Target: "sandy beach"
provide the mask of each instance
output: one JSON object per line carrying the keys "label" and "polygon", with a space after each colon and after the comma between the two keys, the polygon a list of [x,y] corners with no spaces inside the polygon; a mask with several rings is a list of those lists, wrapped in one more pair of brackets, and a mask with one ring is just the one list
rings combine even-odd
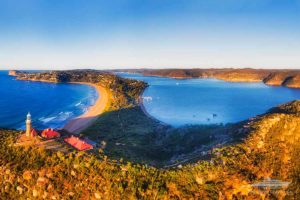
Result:
{"label": "sandy beach", "polygon": [[82,115],[68,122],[63,128],[65,130],[71,133],[79,134],[80,132],[89,126],[96,120],[99,115],[103,113],[109,101],[109,99],[107,91],[104,87],[94,84],[85,82],[72,82],[70,83],[77,84],[84,84],[89,85],[96,88],[97,92],[98,90],[99,97],[93,106],[89,107],[87,112],[86,112]]}

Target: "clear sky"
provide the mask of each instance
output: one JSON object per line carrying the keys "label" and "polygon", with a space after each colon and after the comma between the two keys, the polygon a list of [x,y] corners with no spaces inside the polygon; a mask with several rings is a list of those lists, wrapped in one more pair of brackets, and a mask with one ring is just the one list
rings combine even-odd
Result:
{"label": "clear sky", "polygon": [[115,68],[132,68],[151,67],[155,68],[178,67],[186,68],[195,67],[207,68],[212,67],[294,68],[300,68],[300,0],[0,0],[0,69],[10,68],[21,69],[51,69],[96,68],[100,69]]}

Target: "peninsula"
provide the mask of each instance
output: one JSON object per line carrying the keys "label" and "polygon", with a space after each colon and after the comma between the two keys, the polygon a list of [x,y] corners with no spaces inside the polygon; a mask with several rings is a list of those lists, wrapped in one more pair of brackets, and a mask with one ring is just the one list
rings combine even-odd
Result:
{"label": "peninsula", "polygon": [[[89,137],[99,145],[104,147],[105,154],[112,158],[118,159],[122,158],[128,160],[150,164],[156,166],[171,166],[176,163],[181,162],[190,162],[192,159],[205,157],[206,153],[200,154],[198,152],[206,152],[218,145],[222,144],[224,145],[237,140],[233,135],[228,135],[228,132],[234,132],[238,130],[243,133],[248,130],[242,127],[249,122],[225,125],[217,125],[186,127],[174,128],[155,119],[148,114],[143,107],[140,98],[147,84],[141,81],[122,78],[114,74],[110,71],[84,70],[72,70],[68,71],[51,71],[39,73],[33,73],[15,72],[16,80],[43,81],[57,83],[74,83],[91,84],[100,89],[100,97],[97,102],[88,112],[66,124],[64,128],[67,132],[84,135]],[[219,78],[226,76],[221,74],[234,74],[234,80],[260,81],[271,70],[258,70],[248,69],[232,70],[228,69],[221,73],[222,70],[211,69],[201,74],[201,78],[218,76]],[[173,72],[171,70],[127,70],[131,72],[138,72],[147,75],[171,76],[169,73],[161,73],[167,71]],[[180,78],[192,78],[197,76],[191,74],[189,76],[185,75]],[[180,77],[173,73],[173,77]],[[298,72],[296,71],[291,71],[290,74]],[[248,79],[244,79],[247,75]],[[201,131],[201,135],[197,134]]]}
{"label": "peninsula", "polygon": [[56,83],[84,84],[89,85],[95,88],[98,92],[99,96],[97,100],[94,105],[89,108],[87,112],[66,124],[63,128],[64,129],[69,132],[78,134],[79,133],[88,127],[96,120],[99,115],[105,111],[109,111],[118,109],[121,107],[125,108],[131,106],[138,105],[139,99],[140,94],[147,85],[144,82],[124,79],[105,71],[89,70],[54,71],[33,73],[10,70],[9,75],[16,77],[16,80],[21,80],[34,81]]}

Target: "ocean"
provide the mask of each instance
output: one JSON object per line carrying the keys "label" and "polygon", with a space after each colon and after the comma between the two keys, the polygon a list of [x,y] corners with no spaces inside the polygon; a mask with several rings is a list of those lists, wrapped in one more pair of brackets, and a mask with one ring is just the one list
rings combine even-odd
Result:
{"label": "ocean", "polygon": [[61,128],[70,120],[82,114],[87,110],[89,106],[93,105],[98,97],[97,91],[93,87],[86,85],[58,83],[60,84],[27,81],[19,81],[14,79],[16,78],[8,75],[8,71],[0,71],[0,127],[4,128],[25,129],[25,123],[26,115],[29,111],[32,116],[32,120],[33,126],[37,129],[42,129],[50,127],[53,128]]}
{"label": "ocean", "polygon": [[177,79],[157,77],[145,76],[139,74],[119,73],[117,74],[123,77],[146,81],[149,85],[143,95],[143,101],[146,111],[151,115],[161,121],[174,126],[180,126],[190,124],[220,124],[233,123],[248,119],[257,115],[265,113],[269,109],[280,104],[294,100],[300,99],[300,89],[294,89],[283,87],[276,87],[268,86],[263,83],[235,83],[227,82],[215,79],[185,79],[181,80]]}

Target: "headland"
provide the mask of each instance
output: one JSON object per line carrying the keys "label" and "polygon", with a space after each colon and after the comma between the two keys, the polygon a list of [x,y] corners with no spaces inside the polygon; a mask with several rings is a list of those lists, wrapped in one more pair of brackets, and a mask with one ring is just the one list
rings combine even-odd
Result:
{"label": "headland", "polygon": [[[190,126],[176,129],[159,125],[144,114],[138,104],[138,99],[147,85],[142,82],[119,78],[113,75],[103,75],[99,73],[71,71],[73,72],[54,72],[50,74],[22,74],[22,80],[28,80],[28,76],[37,81],[48,77],[59,82],[66,80],[65,82],[90,82],[99,84],[108,89],[112,96],[112,101],[107,111],[99,116],[91,126],[81,133],[90,137],[100,145],[98,150],[90,153],[73,151],[68,154],[63,153],[62,150],[44,150],[43,147],[24,148],[14,144],[22,131],[0,129],[0,172],[3,176],[3,193],[7,199],[16,199],[26,197],[50,197],[58,199],[64,197],[77,199],[84,198],[93,198],[100,199],[102,194],[109,198],[116,199],[124,197],[140,199],[157,197],[157,199],[221,199],[244,199],[248,195],[252,199],[261,199],[253,185],[268,177],[290,183],[285,194],[285,188],[276,193],[261,193],[264,199],[266,194],[272,197],[294,199],[299,195],[299,190],[300,116],[300,101],[295,101],[273,108],[269,112],[242,122],[226,126]],[[156,163],[167,168],[163,169],[148,166]]]}
{"label": "headland", "polygon": [[[137,162],[145,163],[155,166],[167,166],[179,162],[191,162],[192,159],[199,159],[206,156],[208,151],[216,146],[222,146],[236,140],[237,135],[227,134],[230,132],[247,134],[248,129],[243,127],[247,122],[225,125],[214,125],[190,126],[175,128],[159,122],[145,112],[141,103],[141,97],[143,92],[147,86],[145,82],[123,78],[106,71],[86,70],[72,70],[68,71],[52,71],[40,73],[26,73],[18,72],[16,78],[20,80],[46,81],[58,83],[62,82],[69,83],[89,83],[98,85],[106,89],[109,95],[109,103],[104,113],[102,109],[95,109],[99,112],[85,115],[73,120],[65,126],[72,131],[88,137],[97,143],[103,150],[106,155],[113,159],[121,159]],[[91,116],[91,120],[87,120],[87,116]]]}
{"label": "headland", "polygon": [[77,134],[93,124],[97,117],[105,111],[110,111],[128,107],[138,105],[138,100],[139,96],[142,91],[146,86],[145,82],[124,79],[112,74],[108,72],[95,70],[81,70],[59,71],[35,72],[28,72],[16,71],[12,70],[8,74],[16,77],[16,80],[33,81],[55,83],[59,83],[82,84],[89,85],[93,87],[97,90],[99,97],[93,106],[89,107],[87,112],[80,116],[68,122],[63,128],[65,130],[71,133]]}

